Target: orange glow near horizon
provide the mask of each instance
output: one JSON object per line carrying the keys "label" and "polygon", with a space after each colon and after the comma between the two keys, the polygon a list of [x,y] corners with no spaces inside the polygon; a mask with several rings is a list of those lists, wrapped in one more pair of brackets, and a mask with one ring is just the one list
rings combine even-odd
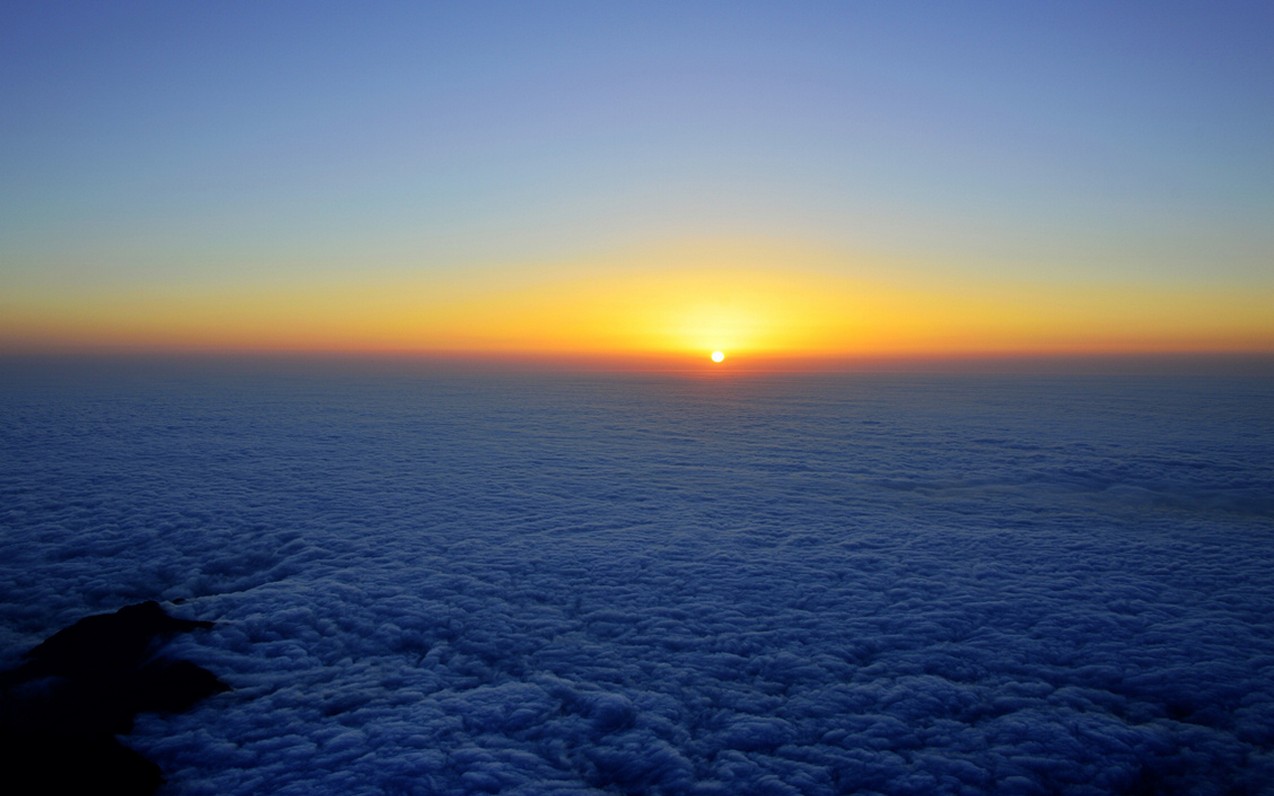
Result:
{"label": "orange glow near horizon", "polygon": [[946,282],[910,266],[773,245],[716,243],[649,248],[570,262],[492,267],[474,276],[438,280],[408,275],[384,282],[317,282],[303,286],[247,286],[186,292],[11,298],[0,322],[0,350],[76,349],[380,352],[517,357],[570,357],[690,362],[720,350],[739,363],[875,357],[1186,352],[1274,352],[1270,291],[1133,285],[1062,286],[1027,283]]}

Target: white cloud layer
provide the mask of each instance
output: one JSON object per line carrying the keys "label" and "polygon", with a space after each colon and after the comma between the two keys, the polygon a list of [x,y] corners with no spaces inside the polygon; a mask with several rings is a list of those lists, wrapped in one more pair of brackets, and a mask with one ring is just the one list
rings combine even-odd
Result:
{"label": "white cloud layer", "polygon": [[9,363],[0,393],[0,515],[7,554],[0,559],[0,666],[75,618],[149,598],[187,600],[169,611],[219,624],[170,646],[235,687],[183,715],[142,717],[128,743],[160,763],[172,794],[552,793],[835,794],[1262,792],[1274,773],[1274,384],[1260,380],[885,376],[699,381],[659,377],[470,375],[302,369],[274,372],[165,367],[63,371]]}

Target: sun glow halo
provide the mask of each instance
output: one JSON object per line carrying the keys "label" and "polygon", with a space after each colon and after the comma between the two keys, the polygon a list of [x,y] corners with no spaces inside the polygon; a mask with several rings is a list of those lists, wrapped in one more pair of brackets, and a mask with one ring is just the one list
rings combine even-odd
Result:
{"label": "sun glow halo", "polygon": [[724,361],[725,357],[724,352],[718,350],[711,353],[711,360],[715,363],[720,363]]}

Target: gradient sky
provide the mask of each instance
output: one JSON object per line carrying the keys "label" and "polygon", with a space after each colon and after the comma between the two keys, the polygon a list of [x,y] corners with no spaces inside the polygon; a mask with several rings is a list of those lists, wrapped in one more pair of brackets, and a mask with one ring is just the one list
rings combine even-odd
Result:
{"label": "gradient sky", "polygon": [[0,350],[159,348],[704,355],[712,349],[781,356],[1158,351],[1274,351],[1274,4],[1264,3],[857,3],[63,3],[7,3],[0,26]]}

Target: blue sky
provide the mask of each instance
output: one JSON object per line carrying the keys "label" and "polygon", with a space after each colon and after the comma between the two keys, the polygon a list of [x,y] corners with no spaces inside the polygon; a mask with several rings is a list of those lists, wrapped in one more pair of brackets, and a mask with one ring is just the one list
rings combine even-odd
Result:
{"label": "blue sky", "polygon": [[563,259],[687,238],[766,239],[839,251],[874,264],[859,268],[905,282],[1020,279],[1056,284],[1211,287],[1272,294],[1274,244],[1274,55],[1274,9],[1262,3],[644,3],[270,4],[54,3],[12,5],[0,39],[3,150],[0,163],[0,278],[25,313],[97,289],[124,296],[357,279],[368,285],[452,284],[489,275],[534,272]]}

